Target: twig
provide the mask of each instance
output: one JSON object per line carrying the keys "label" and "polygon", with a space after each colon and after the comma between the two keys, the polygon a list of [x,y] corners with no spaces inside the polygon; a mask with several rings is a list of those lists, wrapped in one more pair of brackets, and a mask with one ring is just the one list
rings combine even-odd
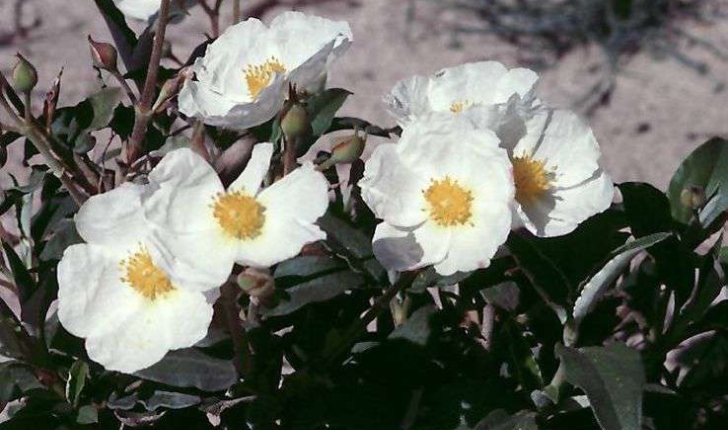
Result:
{"label": "twig", "polygon": [[135,109],[135,121],[131,137],[129,142],[127,156],[127,163],[130,167],[138,157],[152,114],[151,109],[155,92],[160,63],[162,58],[166,27],[168,23],[169,14],[170,0],[162,0],[161,2],[156,33],[153,48],[141,97]]}
{"label": "twig", "polygon": [[109,72],[118,82],[126,93],[132,104],[137,104],[137,99],[133,91],[121,73],[117,70],[113,70]]}
{"label": "twig", "polygon": [[232,24],[234,25],[236,24],[240,21],[242,17],[240,4],[240,0],[233,0]]}

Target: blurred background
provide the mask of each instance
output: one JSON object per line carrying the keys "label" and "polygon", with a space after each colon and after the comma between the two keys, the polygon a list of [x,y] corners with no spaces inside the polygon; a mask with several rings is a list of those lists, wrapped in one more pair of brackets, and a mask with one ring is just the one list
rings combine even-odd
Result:
{"label": "blurred background", "polygon": [[[648,181],[664,190],[678,163],[694,148],[711,136],[728,134],[728,0],[246,0],[242,0],[244,13],[267,20],[280,10],[294,9],[351,22],[355,44],[330,74],[330,85],[344,87],[356,93],[346,103],[343,114],[359,116],[385,127],[393,124],[382,106],[381,97],[399,80],[415,74],[431,74],[442,68],[469,61],[498,60],[510,67],[520,66],[535,69],[541,76],[537,93],[548,105],[574,109],[588,119],[602,147],[605,165],[617,181]],[[74,105],[103,85],[91,65],[86,39],[88,35],[99,41],[111,41],[109,33],[92,0],[0,0],[0,69],[6,73],[12,68],[16,51],[28,57],[38,68],[41,79],[35,98],[39,103],[60,69],[64,69],[60,105]],[[174,55],[185,62],[194,47],[206,39],[211,23],[201,7],[192,7],[187,16],[168,31]],[[223,6],[222,27],[230,23],[232,1],[229,7]],[[141,32],[145,25],[136,22],[133,27]],[[0,181],[6,184],[7,170]]]}

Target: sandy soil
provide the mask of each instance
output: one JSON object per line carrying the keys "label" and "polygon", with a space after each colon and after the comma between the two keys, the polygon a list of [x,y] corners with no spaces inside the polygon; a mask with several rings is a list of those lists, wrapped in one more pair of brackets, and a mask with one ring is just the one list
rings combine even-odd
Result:
{"label": "sandy soil", "polygon": [[[710,135],[728,135],[728,91],[716,91],[728,77],[728,65],[698,45],[684,47],[685,54],[709,64],[710,76],[702,76],[673,60],[655,58],[647,54],[639,54],[623,68],[610,105],[597,111],[590,122],[602,146],[606,166],[617,181],[649,181],[663,189],[680,160]],[[522,64],[525,53],[488,35],[460,36],[455,43],[447,24],[468,18],[442,9],[434,2],[417,1],[413,9],[409,0],[360,0],[349,2],[333,1],[304,9],[309,12],[351,22],[355,37],[354,46],[331,74],[331,85],[346,87],[356,93],[343,108],[346,114],[357,115],[384,125],[392,123],[383,108],[379,98],[398,80],[414,74],[429,74],[440,68],[468,61],[492,59],[514,66]],[[40,70],[39,100],[59,68],[65,67],[61,103],[67,105],[76,103],[99,87],[95,72],[91,68],[85,37],[89,34],[100,40],[109,40],[109,35],[91,0],[27,0],[29,18],[39,16],[44,22],[28,39],[0,49],[0,68],[6,73],[14,62],[12,56],[17,50],[28,56]],[[585,49],[572,52],[548,70],[541,70],[539,96],[554,106],[570,107],[596,78],[592,69],[600,58],[597,49]],[[203,40],[209,24],[201,9],[194,8],[190,17],[170,30],[170,37],[180,58],[186,58],[192,48]],[[709,26],[686,23],[682,29],[728,50],[728,20]],[[9,0],[0,2],[0,34],[10,28]],[[728,4],[727,0],[714,1]]]}

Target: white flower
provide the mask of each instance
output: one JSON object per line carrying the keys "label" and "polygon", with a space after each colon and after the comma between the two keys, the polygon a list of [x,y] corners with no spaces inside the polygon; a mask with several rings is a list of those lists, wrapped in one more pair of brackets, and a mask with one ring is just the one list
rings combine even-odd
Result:
{"label": "white flower", "polygon": [[66,250],[58,267],[58,314],[60,322],[70,333],[86,339],[86,347],[89,357],[108,369],[131,373],[147,367],[161,360],[169,350],[192,346],[205,337],[213,314],[212,306],[201,291],[219,286],[187,280],[181,273],[174,271],[174,257],[158,244],[149,223],[143,216],[142,199],[147,187],[127,183],[111,191],[91,198],[81,208],[75,218],[77,230],[87,243],[71,246]]}
{"label": "white flower", "polygon": [[572,232],[582,221],[610,207],[614,193],[614,186],[610,177],[599,165],[600,152],[598,144],[589,126],[571,111],[556,110],[541,107],[523,116],[520,128],[516,125],[519,119],[514,112],[505,113],[497,132],[503,147],[507,149],[513,165],[513,173],[516,190],[514,206],[514,226],[524,226],[533,233],[542,237],[558,236]]}
{"label": "white flower", "polygon": [[114,2],[120,11],[126,16],[134,19],[146,21],[156,14],[157,14],[160,8],[161,0],[114,0]]}
{"label": "white flower", "polygon": [[388,110],[396,119],[399,125],[404,127],[414,120],[431,112],[445,112],[460,113],[476,105],[492,105],[504,103],[516,95],[523,99],[523,104],[530,104],[535,101],[533,92],[538,76],[535,72],[524,68],[508,69],[499,62],[488,61],[466,64],[441,70],[431,77],[415,76],[397,83],[390,93],[384,97]]}
{"label": "white flower", "polygon": [[268,27],[259,20],[252,18],[230,27],[214,42],[207,49],[206,55],[196,61],[193,67],[197,80],[186,82],[179,96],[179,110],[186,115],[203,119],[206,124],[241,130],[267,122],[282,108],[289,82],[295,84],[299,90],[317,91],[325,80],[328,65],[350,45],[352,38],[351,30],[346,22],[337,22],[297,12],[285,12],[275,18]]}
{"label": "white flower", "polygon": [[476,129],[465,117],[444,114],[432,114],[415,121],[405,128],[398,144],[385,144],[378,146],[366,164],[364,177],[360,182],[363,198],[376,215],[384,221],[377,227],[373,241],[374,253],[387,269],[402,271],[433,265],[439,274],[449,275],[459,271],[469,271],[488,266],[491,258],[507,237],[511,226],[511,204],[514,194],[513,182],[507,155],[503,149],[498,147],[498,138],[491,130]]}
{"label": "white flower", "polygon": [[200,281],[217,279],[228,276],[234,261],[246,266],[267,267],[298,254],[303,246],[325,238],[325,233],[313,223],[326,212],[328,205],[328,183],[323,174],[314,170],[310,162],[261,191],[261,185],[267,174],[273,150],[272,143],[262,143],[255,145],[246,169],[226,190],[213,168],[203,159],[187,148],[169,152],[149,175],[150,185],[155,191],[145,202],[147,217],[155,224],[160,226],[158,238],[168,249],[173,249],[180,264],[176,269],[182,271],[189,267],[194,269],[185,275]]}

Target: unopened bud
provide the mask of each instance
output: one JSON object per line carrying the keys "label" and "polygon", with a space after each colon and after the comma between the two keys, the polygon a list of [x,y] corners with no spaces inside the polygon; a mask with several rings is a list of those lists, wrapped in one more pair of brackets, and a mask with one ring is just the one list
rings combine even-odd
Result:
{"label": "unopened bud", "polygon": [[274,291],[274,278],[268,273],[252,268],[248,268],[238,275],[237,282],[243,291],[252,297],[259,299],[264,299],[272,295]]}
{"label": "unopened bud", "polygon": [[311,134],[311,126],[308,114],[304,106],[298,103],[293,102],[282,117],[281,122],[281,128],[285,138],[289,141],[293,141],[300,137],[305,137]]}
{"label": "unopened bud", "polygon": [[97,42],[92,39],[91,36],[88,36],[90,51],[94,67],[104,70],[111,71],[116,71],[117,69],[118,53],[115,47],[109,43]]}
{"label": "unopened bud", "polygon": [[28,93],[38,84],[38,78],[37,71],[31,63],[21,55],[17,53],[18,61],[13,70],[12,76],[15,89],[20,92]]}
{"label": "unopened bud", "polygon": [[683,205],[693,210],[697,210],[703,206],[706,200],[705,190],[701,187],[692,185],[683,189],[680,196],[680,200]]}
{"label": "unopened bud", "polygon": [[166,81],[161,88],[160,93],[152,109],[153,112],[157,112],[164,108],[165,104],[179,93],[180,90],[185,81],[190,77],[190,73],[188,69],[183,69],[174,77]]}
{"label": "unopened bud", "polygon": [[351,163],[360,158],[364,150],[367,138],[367,135],[359,136],[358,129],[354,135],[342,140],[333,147],[331,156],[317,167],[317,170],[324,171],[336,164],[346,164]]}

